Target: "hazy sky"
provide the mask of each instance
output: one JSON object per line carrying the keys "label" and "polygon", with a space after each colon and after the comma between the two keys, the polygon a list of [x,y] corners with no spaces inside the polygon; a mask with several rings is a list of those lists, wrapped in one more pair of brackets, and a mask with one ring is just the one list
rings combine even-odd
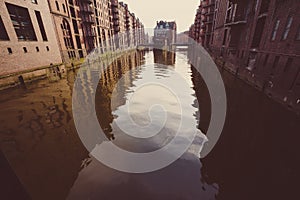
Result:
{"label": "hazy sky", "polygon": [[142,21],[146,28],[154,28],[156,24],[156,21],[163,20],[175,20],[177,24],[178,28],[178,32],[182,32],[188,30],[191,24],[193,23],[197,8],[200,3],[200,0],[122,0],[129,5],[130,11],[135,13],[138,18]]}

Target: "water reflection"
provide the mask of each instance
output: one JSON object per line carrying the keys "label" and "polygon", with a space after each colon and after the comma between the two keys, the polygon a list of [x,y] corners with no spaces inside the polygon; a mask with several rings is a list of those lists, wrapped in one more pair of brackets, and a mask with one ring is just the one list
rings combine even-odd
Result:
{"label": "water reflection", "polygon": [[[117,90],[118,90],[117,95],[118,103],[117,107],[124,105],[126,100],[125,95],[126,91],[133,85],[133,80],[137,78],[139,74],[141,69],[138,67],[145,62],[144,59],[144,52],[135,52],[114,61],[105,71],[104,69],[107,63],[100,63],[102,71],[100,81],[97,88],[95,101],[96,103],[96,111],[99,123],[102,128],[109,139],[114,139],[114,136],[111,134],[112,130],[111,123],[113,122],[114,116],[112,115],[113,111],[111,104],[111,98],[113,91],[117,85],[118,81],[121,79],[123,87],[118,87]],[[125,77],[120,79],[123,75]],[[95,74],[100,74],[96,72]]]}
{"label": "water reflection", "polygon": [[71,108],[71,93],[67,83],[73,79],[70,73],[68,79],[64,79],[59,82],[49,84],[47,80],[36,82],[32,84],[28,84],[26,91],[21,88],[2,91],[0,97],[0,131],[0,143],[1,149],[9,161],[11,166],[29,194],[32,199],[63,199],[76,178],[82,159],[88,155],[77,135],[73,124]]}
{"label": "water reflection", "polygon": [[[128,60],[137,60],[133,57],[129,57],[116,61],[116,65],[112,65],[108,69],[104,71],[97,89],[96,100],[96,105],[97,115],[101,125],[105,132],[115,145],[127,150],[134,152],[149,152],[160,148],[165,145],[173,138],[180,123],[180,117],[186,118],[184,125],[186,130],[191,129],[199,131],[197,128],[198,120],[195,116],[198,109],[194,103],[196,99],[192,85],[190,68],[186,60],[178,57],[178,66],[175,61],[175,54],[155,51],[154,53],[148,53],[144,55],[145,59],[137,67]],[[218,189],[218,185],[209,185],[201,181],[199,153],[203,139],[200,132],[194,144],[183,156],[170,166],[155,172],[144,174],[133,174],[123,173],[107,167],[96,160],[90,157],[85,160],[83,169],[80,173],[71,190],[68,199],[157,199],[213,199],[217,193]],[[148,108],[157,102],[164,106],[167,116],[165,126],[160,130],[158,134],[146,140],[134,138],[131,136],[130,130],[135,131],[129,121],[130,116],[135,123],[144,126],[151,125],[138,134],[146,135],[155,131],[160,122],[164,117],[160,109],[156,109],[152,110],[152,122],[147,115]],[[149,81],[164,84],[175,84],[175,92],[177,96],[183,103],[182,108],[186,111],[181,115],[180,110],[176,110],[177,102],[176,98],[172,100],[172,94],[157,84],[145,86]],[[129,130],[128,134],[123,133],[125,129]],[[129,108],[131,116],[126,113]],[[176,76],[177,72],[181,74],[181,77]]]}
{"label": "water reflection", "polygon": [[[173,165],[160,171],[142,175],[125,174],[113,170],[92,159],[80,141],[73,122],[71,97],[76,72],[69,71],[66,78],[54,83],[44,80],[27,85],[27,90],[16,88],[0,92],[0,145],[11,166],[32,199],[66,199],[69,195],[69,199],[100,199],[161,199],[215,199],[214,195],[218,192],[217,199],[299,199],[298,184],[300,178],[299,143],[300,121],[298,117],[252,88],[242,82],[227,72],[222,73],[228,97],[228,107],[227,120],[222,134],[218,143],[210,154],[200,162],[192,149]],[[175,72],[181,73],[189,88],[182,91],[187,96],[186,105],[192,110],[189,115],[192,129],[199,125],[201,132],[206,132],[210,119],[210,103],[208,91],[200,75],[188,65],[183,54],[172,55],[164,53],[150,52],[145,54],[141,52],[133,52],[116,60],[103,72],[98,85],[96,96],[96,107],[99,123],[110,140],[125,149],[141,152],[158,148],[162,145],[152,140],[147,145],[139,140],[128,140],[127,136],[119,131],[116,121],[126,118],[119,113],[128,105],[128,98],[142,82],[148,79],[156,78],[160,81],[171,82]],[[91,91],[91,83],[99,78],[93,70],[104,67],[105,62],[98,62],[96,66],[92,67],[83,74],[80,85],[82,93],[87,94]],[[174,86],[180,88],[183,82],[173,82]],[[142,99],[137,98],[137,104],[143,108]],[[134,120],[142,124],[147,122],[147,118],[142,121]],[[92,96],[85,95],[86,101]],[[112,97],[117,100],[111,104]],[[201,110],[201,121],[198,113]]]}
{"label": "water reflection", "polygon": [[[226,86],[228,106],[226,121],[223,131],[218,143],[210,154],[200,161],[204,164],[202,170],[203,179],[208,182],[218,182],[220,189],[217,199],[241,199],[245,200],[262,199],[299,199],[299,194],[298,190],[300,174],[299,171],[300,163],[299,154],[300,148],[299,144],[300,134],[300,118],[282,106],[247,84],[226,71],[222,71],[222,76]],[[192,68],[194,86],[199,103],[199,109],[201,112],[201,120],[198,127],[205,132],[209,124],[211,115],[210,113],[211,105],[208,90],[203,80],[198,72]]]}
{"label": "water reflection", "polygon": [[163,50],[159,49],[154,49],[153,51],[154,59],[154,63],[157,63],[169,66],[174,66],[176,61],[176,54],[173,52]]}
{"label": "water reflection", "polygon": [[156,77],[161,78],[167,78],[171,75],[169,74],[170,70],[169,69],[175,66],[176,54],[173,52],[166,51],[158,49],[154,49],[153,51],[154,61],[157,65],[155,67],[155,71]]}

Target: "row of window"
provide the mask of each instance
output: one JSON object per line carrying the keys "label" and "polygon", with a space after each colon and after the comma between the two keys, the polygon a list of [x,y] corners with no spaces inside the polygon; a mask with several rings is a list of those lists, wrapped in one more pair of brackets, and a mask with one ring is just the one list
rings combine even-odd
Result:
{"label": "row of window", "polygon": [[[55,1],[57,11],[60,11],[60,7],[58,1]],[[65,4],[62,4],[63,12],[66,13],[67,12]]]}
{"label": "row of window", "polygon": [[[293,63],[293,58],[289,57],[286,62],[284,66],[284,67],[283,71],[286,72],[288,72],[290,69]],[[276,69],[279,63],[280,57],[281,56],[275,56],[275,58],[272,64],[272,69]],[[268,60],[270,60],[269,56],[270,58],[269,54],[265,54],[265,56],[263,60],[263,66],[266,66],[270,61]]]}
{"label": "row of window", "polygon": [[[289,57],[286,62],[284,66],[283,72],[288,72],[290,69],[292,65],[294,60],[293,59],[292,57]],[[263,66],[267,66],[267,64],[270,64],[270,56],[269,54],[265,54],[260,57],[262,65]],[[275,56],[275,58],[273,62],[271,62],[272,69],[276,69],[279,63],[280,57],[281,56]],[[243,50],[238,50],[237,53],[237,58],[241,58],[240,59],[244,58],[245,54],[245,51]]]}
{"label": "row of window", "polygon": [[[7,48],[8,54],[13,54],[13,52],[12,48],[9,47]],[[27,47],[23,47],[23,51],[24,53],[28,53],[28,51]],[[35,50],[36,52],[40,52],[40,48],[37,46],[36,45]],[[46,51],[50,51],[50,50],[49,46],[46,46],[45,50],[46,48]]]}
{"label": "row of window", "polygon": [[[263,60],[263,66],[267,66],[271,61],[271,66],[272,70],[270,75],[273,77],[275,72],[275,70],[278,66],[281,59],[281,57],[276,55],[272,62],[272,60],[270,60],[270,56],[269,54],[265,54]],[[293,65],[294,59],[291,57],[289,57],[285,62],[283,66],[283,71],[281,72],[285,73],[289,72],[291,68]],[[300,72],[300,69],[298,69],[296,74],[294,74],[294,77],[291,83],[288,87],[289,90],[292,90],[296,84],[297,85],[298,85],[297,80],[297,78]]]}
{"label": "row of window", "polygon": [[[289,34],[291,27],[293,23],[293,17],[291,16],[289,16],[286,23],[284,31],[282,35],[281,40],[286,40]],[[277,34],[280,24],[280,20],[278,19],[277,19],[274,25],[273,30],[271,37],[271,40],[274,41],[276,40]],[[294,39],[299,40],[300,40],[300,27],[298,27],[298,32],[297,30],[296,38]]]}
{"label": "row of window", "polygon": [[[37,41],[36,33],[33,27],[33,25],[27,8],[22,7],[8,3],[5,3],[12,22],[14,28],[17,36],[18,40],[23,41]],[[40,31],[43,41],[48,41],[48,40],[45,29],[42,19],[41,13],[39,11],[35,11],[35,15],[37,20]],[[0,17],[0,40],[10,40],[6,30],[3,22],[1,16]]]}

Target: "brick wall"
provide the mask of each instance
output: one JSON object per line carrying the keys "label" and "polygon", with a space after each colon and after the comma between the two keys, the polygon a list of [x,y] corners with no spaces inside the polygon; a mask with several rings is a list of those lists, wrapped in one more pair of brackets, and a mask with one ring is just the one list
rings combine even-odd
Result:
{"label": "brick wall", "polygon": [[[8,1],[0,0],[0,15],[3,22],[5,28],[9,37],[9,40],[0,40],[0,75],[8,74],[20,71],[28,70],[43,66],[47,66],[51,63],[61,63],[62,61],[54,30],[54,28],[49,9],[47,1],[37,1],[38,5],[29,0],[22,1],[14,0],[6,0]],[[31,20],[35,34],[38,40],[34,41],[22,40],[18,39],[11,19],[5,3],[5,2],[22,7],[28,9]],[[47,38],[47,42],[43,40],[42,36],[35,12],[35,11],[39,11],[43,22]]]}

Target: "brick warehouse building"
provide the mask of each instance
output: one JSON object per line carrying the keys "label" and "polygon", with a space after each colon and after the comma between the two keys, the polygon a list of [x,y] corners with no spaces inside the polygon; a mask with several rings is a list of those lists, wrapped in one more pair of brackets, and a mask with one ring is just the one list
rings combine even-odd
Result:
{"label": "brick warehouse building", "polygon": [[113,33],[112,25],[111,5],[111,1],[109,0],[94,0],[94,6],[95,12],[94,10],[95,16],[95,32],[97,36],[96,39],[96,46],[99,47],[99,46],[103,48],[103,50],[113,49],[113,43],[112,39]]}
{"label": "brick warehouse building", "polygon": [[[128,30],[130,30],[129,38],[132,39],[134,46],[139,42],[143,41],[144,35],[144,31],[137,28],[144,29],[143,25],[128,8],[126,4],[120,3],[116,0],[26,0],[22,1],[10,0],[0,0],[0,45],[1,49],[0,74],[0,86],[6,87],[18,84],[18,75],[23,74],[25,79],[31,79],[51,73],[48,69],[51,64],[56,65],[69,64],[81,59],[96,48],[102,47],[107,51],[116,50],[114,33],[123,34]],[[126,48],[127,42],[125,37],[121,44]]]}
{"label": "brick warehouse building", "polygon": [[47,1],[38,1],[0,0],[0,50],[0,75],[4,75],[36,68],[43,66],[47,66],[51,63],[55,64],[63,62],[62,61],[56,37],[55,30],[53,25]]}
{"label": "brick warehouse building", "polygon": [[[242,78],[248,81],[264,91],[270,96],[292,107],[300,107],[300,101],[300,15],[299,0],[251,0],[247,1],[239,0],[215,0],[215,9],[213,21],[213,33],[210,41],[205,40],[201,42],[217,60],[223,60],[231,71],[238,74]],[[192,38],[196,32],[190,31]]]}
{"label": "brick warehouse building", "polygon": [[119,3],[118,0],[112,0],[112,5],[113,23],[114,35],[116,36],[115,41],[116,48],[119,48],[126,44],[127,42],[126,38],[124,34],[121,34],[126,32],[126,8]]}

